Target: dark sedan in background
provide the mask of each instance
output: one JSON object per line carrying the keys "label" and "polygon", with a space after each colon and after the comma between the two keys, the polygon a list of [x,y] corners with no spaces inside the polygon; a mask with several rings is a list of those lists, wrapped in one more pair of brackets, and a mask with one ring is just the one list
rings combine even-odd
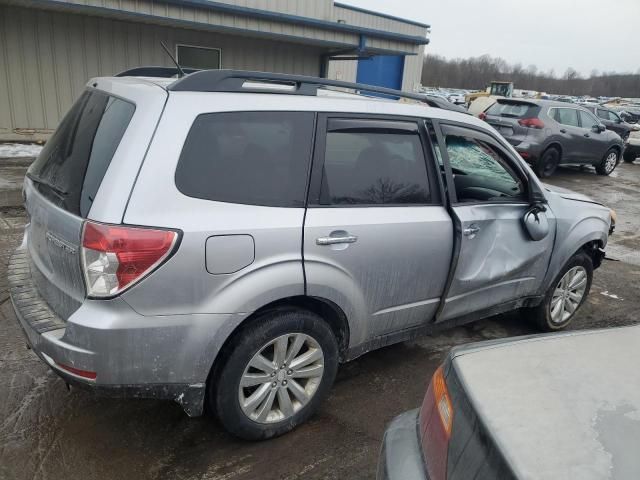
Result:
{"label": "dark sedan in background", "polygon": [[619,135],[609,130],[591,112],[580,106],[546,100],[518,99],[500,99],[479,116],[497,130],[520,154],[534,169],[540,178],[551,176],[559,165],[572,164],[585,165],[594,165],[598,174],[607,175],[613,172],[622,157],[624,144]]}
{"label": "dark sedan in background", "polygon": [[583,107],[595,114],[598,118],[606,127],[606,128],[615,132],[626,142],[634,128],[632,125],[624,121],[618,114],[613,111],[598,105],[586,105]]}
{"label": "dark sedan in background", "polygon": [[401,415],[392,421],[385,434],[378,469],[378,478],[389,480],[509,480],[513,479],[550,480],[572,479],[589,480],[637,480],[640,476],[640,386],[637,380],[640,360],[640,325],[614,329],[533,336],[473,344],[452,350],[446,362],[434,374],[421,408]]}

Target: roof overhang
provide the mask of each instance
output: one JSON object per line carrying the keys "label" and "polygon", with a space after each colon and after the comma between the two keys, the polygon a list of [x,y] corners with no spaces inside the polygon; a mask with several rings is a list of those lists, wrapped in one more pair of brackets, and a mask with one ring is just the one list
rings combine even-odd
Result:
{"label": "roof overhang", "polygon": [[[203,9],[214,11],[219,14],[253,16],[272,22],[300,24],[304,23],[315,30],[333,30],[347,33],[331,40],[316,37],[272,32],[202,21],[198,15],[193,15],[190,20],[162,14],[156,10],[146,11],[137,11],[103,5],[88,5],[78,0],[28,0],[20,4],[49,10],[84,14],[152,24],[172,26],[223,33],[298,43],[316,46],[325,50],[332,55],[350,53],[361,56],[384,55],[415,55],[418,46],[430,42],[427,38],[406,35],[303,17],[202,0],[165,0],[165,3],[180,11],[185,7],[191,7],[199,11]],[[405,48],[387,48],[373,45],[366,40],[384,40],[395,39],[397,44],[401,44]],[[0,0],[0,3],[14,3],[10,0]],[[135,2],[139,5],[144,2]]]}
{"label": "roof overhang", "polygon": [[[181,9],[192,8],[196,11],[205,11],[273,22],[308,27],[315,29],[342,33],[357,39],[362,36],[372,39],[396,42],[406,45],[406,51],[410,54],[417,46],[429,44],[429,39],[425,36],[409,35],[385,30],[381,30],[314,18],[246,7],[207,0],[164,0],[163,4]],[[193,15],[191,20],[172,18],[157,12],[160,8],[153,8],[143,11],[112,6],[109,2],[101,5],[83,3],[81,0],[28,0],[17,4],[28,5],[45,9],[62,10],[98,15],[131,19],[161,24],[178,23],[192,28],[223,31],[230,33],[256,35],[266,37],[279,37],[285,40],[296,36],[272,32],[265,32],[253,29],[214,24],[196,20],[199,15]],[[317,44],[332,43],[334,47],[353,45],[348,42],[321,42]],[[10,0],[0,0],[0,3],[16,3]],[[299,40],[305,43],[308,38],[300,36]],[[395,49],[388,50],[398,53]]]}

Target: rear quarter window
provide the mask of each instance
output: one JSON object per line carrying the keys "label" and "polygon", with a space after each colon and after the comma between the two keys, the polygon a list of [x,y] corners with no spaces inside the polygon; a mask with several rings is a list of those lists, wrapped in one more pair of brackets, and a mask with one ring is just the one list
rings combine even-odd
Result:
{"label": "rear quarter window", "polygon": [[53,135],[47,142],[37,159],[30,168],[27,175],[34,183],[39,191],[52,202],[75,215],[86,217],[106,172],[135,111],[134,104],[98,91],[94,90],[85,92],[66,115]]}
{"label": "rear quarter window", "polygon": [[177,188],[185,195],[200,199],[243,204],[280,207],[302,207],[305,203],[308,170],[311,154],[314,114],[310,112],[231,112],[204,114],[197,117],[188,134],[176,169],[175,180]]}

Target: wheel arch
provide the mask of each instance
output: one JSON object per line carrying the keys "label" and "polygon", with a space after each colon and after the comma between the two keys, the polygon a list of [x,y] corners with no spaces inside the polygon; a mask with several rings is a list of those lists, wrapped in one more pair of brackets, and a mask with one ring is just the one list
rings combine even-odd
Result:
{"label": "wheel arch", "polygon": [[559,161],[560,164],[562,161],[563,154],[563,150],[562,146],[560,142],[554,140],[547,145],[545,147],[542,152],[543,153],[539,156],[542,158],[542,157],[549,149],[553,148],[557,150],[558,150],[560,156]]}
{"label": "wheel arch", "polygon": [[603,249],[606,244],[607,232],[600,232],[593,227],[605,222],[598,217],[585,219],[577,225],[562,244],[556,246],[558,253],[552,257],[550,265],[554,265],[554,268],[549,268],[545,277],[542,292],[546,291],[561,270],[572,257],[578,253],[583,252],[587,253],[594,263],[594,269],[599,266],[603,257]]}
{"label": "wheel arch", "polygon": [[[263,314],[273,311],[293,309],[303,309],[317,314],[325,320],[335,335],[338,344],[339,360],[343,361],[349,345],[350,335],[350,328],[346,313],[336,304],[328,299],[303,295],[297,295],[278,299],[270,302],[257,309],[237,324],[228,334],[217,351],[213,353],[213,357],[207,379],[208,385],[218,377],[228,355],[233,346],[236,339],[241,335],[243,331],[251,327]],[[206,388],[208,393],[211,388]]]}
{"label": "wheel arch", "polygon": [[607,151],[612,150],[616,150],[617,154],[618,152],[619,160],[622,158],[623,151],[623,147],[616,143],[615,143],[611,145]]}

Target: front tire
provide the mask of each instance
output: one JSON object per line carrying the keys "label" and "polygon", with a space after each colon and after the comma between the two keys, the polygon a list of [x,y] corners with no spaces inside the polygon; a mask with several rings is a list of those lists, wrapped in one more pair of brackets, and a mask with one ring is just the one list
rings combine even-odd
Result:
{"label": "front tire", "polygon": [[607,176],[611,174],[615,169],[619,162],[620,156],[619,152],[616,149],[612,148],[607,151],[602,161],[597,167],[596,165],[596,170],[598,174]]}
{"label": "front tire", "polygon": [[547,291],[541,304],[536,307],[524,309],[523,314],[542,330],[547,332],[563,330],[568,326],[588,296],[593,278],[593,261],[585,252],[579,252],[570,259],[555,279]]}
{"label": "front tire", "polygon": [[318,315],[309,311],[296,309],[278,309],[261,314],[233,338],[229,347],[225,349],[226,359],[219,373],[210,384],[208,399],[226,430],[238,437],[248,440],[262,440],[276,437],[290,431],[308,419],[317,409],[330,390],[336,375],[338,363],[338,348],[336,339],[329,325]]}
{"label": "front tire", "polygon": [[546,150],[538,161],[536,167],[536,172],[539,178],[546,178],[551,176],[556,170],[560,162],[561,155],[559,149],[552,147]]}

